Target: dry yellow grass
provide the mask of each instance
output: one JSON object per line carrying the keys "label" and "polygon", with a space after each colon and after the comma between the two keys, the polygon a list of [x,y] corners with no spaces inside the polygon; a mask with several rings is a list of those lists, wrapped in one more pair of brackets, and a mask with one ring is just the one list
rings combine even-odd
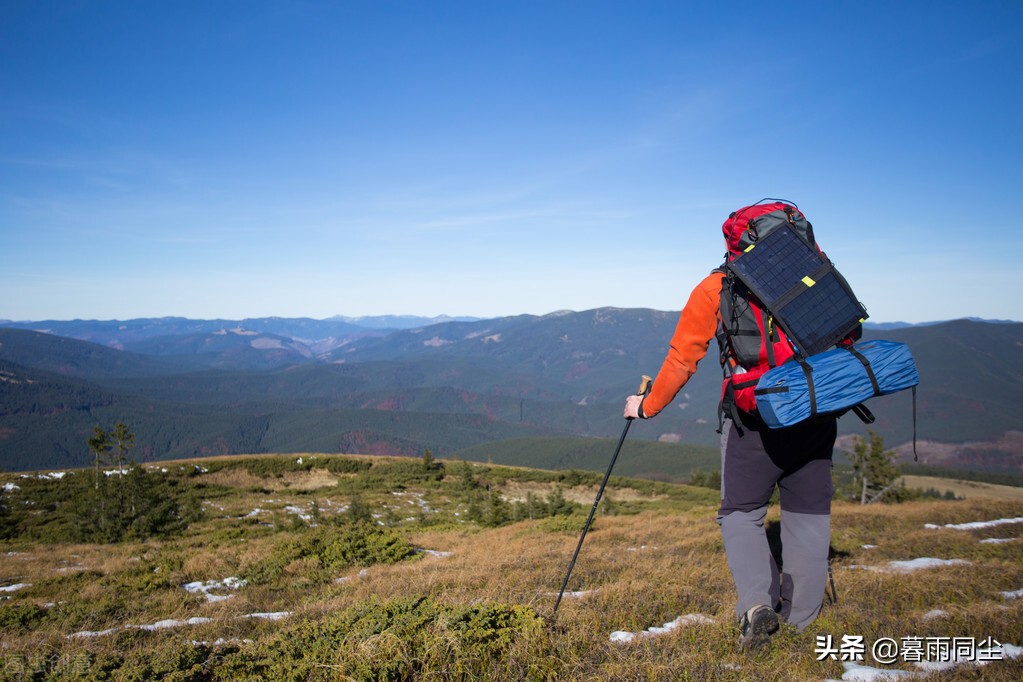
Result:
{"label": "dry yellow grass", "polygon": [[276,492],[281,491],[309,491],[336,486],[339,477],[324,469],[315,469],[305,472],[285,472],[277,476],[267,478],[254,475],[243,469],[236,469],[232,468],[205,475],[204,480],[213,485],[221,485],[233,488],[259,488]]}
{"label": "dry yellow grass", "polygon": [[926,490],[932,488],[942,493],[948,490],[963,498],[973,498],[984,497],[998,499],[1019,501],[1023,500],[1023,488],[1013,486],[1001,485],[980,482],[925,476],[902,476],[901,481],[908,488]]}
{"label": "dry yellow grass", "polygon": [[[252,488],[266,489],[267,477],[254,487],[246,476],[207,477],[235,490],[215,501],[233,513],[213,515],[176,539],[114,545],[12,546],[0,554],[0,585],[31,584],[6,603],[37,606],[46,614],[29,628],[8,627],[2,633],[6,664],[57,655],[81,662],[122,658],[140,671],[143,664],[180,659],[195,651],[191,641],[233,641],[212,656],[271,656],[288,640],[318,631],[352,609],[418,598],[459,606],[495,603],[527,607],[546,620],[543,629],[519,633],[498,658],[483,663],[489,679],[744,680],[838,679],[844,672],[840,661],[816,661],[816,637],[862,635],[869,642],[881,637],[988,637],[1023,646],[1023,600],[1003,595],[1023,588],[1023,523],[963,530],[943,526],[1023,516],[1023,501],[985,498],[865,506],[836,501],[833,516],[834,576],[840,600],[826,605],[820,619],[805,634],[783,629],[769,650],[747,655],[736,648],[735,597],[712,508],[703,501],[665,510],[662,500],[614,487],[609,492],[615,500],[653,501],[650,510],[624,516],[599,516],[584,545],[555,622],[551,611],[580,532],[581,517],[557,532],[540,519],[487,530],[452,520],[435,527],[410,522],[399,527],[412,543],[431,552],[398,564],[344,567],[323,578],[317,558],[308,555],[285,564],[280,580],[220,592],[231,597],[215,603],[184,591],[183,583],[244,575],[286,543],[300,540],[309,528],[282,511],[287,504],[329,501],[328,490],[310,496],[275,495],[272,503]],[[415,650],[391,628],[375,636],[346,636],[319,670],[320,679],[338,679],[346,661],[396,656],[442,658],[441,653],[457,645],[453,633],[434,622],[427,625],[426,649]],[[963,667],[928,678],[1016,680],[1023,676],[1023,660],[996,662],[982,669]],[[611,632],[641,633],[681,617],[701,617],[664,634],[637,637],[631,644],[611,642]],[[912,573],[885,572],[890,562],[930,557],[953,563]],[[211,618],[209,622],[152,631],[124,631],[124,625]],[[545,495],[549,484],[510,481],[506,495]],[[257,507],[268,509],[266,520],[289,525],[271,528],[235,512]],[[452,671],[440,667],[424,670],[418,679],[450,679]],[[250,613],[290,613],[279,622],[250,618]],[[453,492],[427,488],[405,492],[441,498]],[[593,499],[593,488],[580,487],[579,495],[587,510]],[[69,637],[78,631],[115,631],[95,638]],[[779,520],[776,507],[768,516],[770,525]],[[376,501],[394,499],[388,490]],[[0,671],[0,680],[18,676]]]}

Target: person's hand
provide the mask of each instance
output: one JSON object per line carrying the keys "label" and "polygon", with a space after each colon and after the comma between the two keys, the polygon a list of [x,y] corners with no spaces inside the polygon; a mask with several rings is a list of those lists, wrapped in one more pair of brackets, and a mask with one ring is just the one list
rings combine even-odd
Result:
{"label": "person's hand", "polygon": [[624,417],[627,419],[635,419],[640,418],[639,412],[639,408],[644,396],[638,395],[632,395],[627,398],[624,411]]}

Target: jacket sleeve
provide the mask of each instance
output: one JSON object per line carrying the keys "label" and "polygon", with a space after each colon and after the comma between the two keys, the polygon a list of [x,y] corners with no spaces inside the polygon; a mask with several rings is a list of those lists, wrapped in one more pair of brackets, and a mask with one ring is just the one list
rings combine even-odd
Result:
{"label": "jacket sleeve", "polygon": [[668,405],[696,371],[699,361],[703,359],[716,331],[723,274],[715,272],[708,276],[694,289],[681,313],[666,356],[654,381],[652,389],[641,404],[640,413],[643,418],[653,417]]}

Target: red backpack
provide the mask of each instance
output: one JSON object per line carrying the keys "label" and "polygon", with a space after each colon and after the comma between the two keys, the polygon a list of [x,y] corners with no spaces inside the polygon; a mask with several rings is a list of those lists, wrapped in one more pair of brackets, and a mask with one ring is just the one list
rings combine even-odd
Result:
{"label": "red backpack", "polygon": [[750,290],[726,265],[781,226],[786,225],[800,237],[819,251],[814,238],[812,226],[794,203],[769,199],[740,209],[729,215],[722,228],[727,246],[726,263],[717,269],[725,274],[720,297],[720,316],[716,335],[720,351],[720,359],[724,372],[722,388],[721,415],[729,414],[738,424],[739,418],[737,410],[747,413],[756,413],[755,388],[760,377],[770,369],[782,364],[797,355],[795,346],[773,316]]}

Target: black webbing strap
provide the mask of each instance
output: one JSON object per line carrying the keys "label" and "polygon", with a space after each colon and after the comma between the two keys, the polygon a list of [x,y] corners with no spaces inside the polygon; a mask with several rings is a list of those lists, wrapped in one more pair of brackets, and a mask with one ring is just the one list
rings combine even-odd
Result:
{"label": "black webbing strap", "polygon": [[717,433],[722,433],[725,418],[731,418],[736,427],[738,435],[742,437],[743,433],[739,411],[734,398],[734,389],[732,381],[728,379],[721,402],[719,403],[718,416],[719,423]]}
{"label": "black webbing strap", "polygon": [[806,379],[810,403],[810,416],[814,416],[818,414],[817,407],[817,403],[812,373],[812,367],[802,356],[796,356],[795,358],[804,373]]}
{"label": "black webbing strap", "polygon": [[876,419],[872,412],[862,403],[860,403],[850,408],[864,424],[872,424]]}
{"label": "black webbing strap", "polygon": [[872,386],[875,396],[881,395],[879,384],[867,358],[857,351],[850,345],[846,346],[841,346],[859,360],[865,369]]}
{"label": "black webbing strap", "polygon": [[764,309],[758,309],[761,327],[763,331],[763,335],[769,368],[776,367],[776,359],[773,346],[773,334],[770,325],[771,323],[769,318],[765,318]]}
{"label": "black webbing strap", "polygon": [[913,430],[913,441],[912,439],[914,456],[914,462],[918,462],[918,457],[916,444],[917,438],[917,417],[916,402],[917,386],[912,386],[912,408]]}

